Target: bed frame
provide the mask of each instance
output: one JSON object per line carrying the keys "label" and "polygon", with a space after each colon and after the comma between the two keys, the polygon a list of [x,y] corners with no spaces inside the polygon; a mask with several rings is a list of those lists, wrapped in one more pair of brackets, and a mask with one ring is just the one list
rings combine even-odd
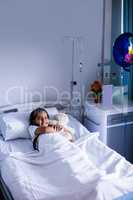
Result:
{"label": "bed frame", "polygon": [[0,177],[0,189],[4,199],[2,200],[14,200],[14,199],[11,194],[9,190],[5,184],[1,176]]}
{"label": "bed frame", "polygon": [[[53,107],[53,106],[57,108],[59,110],[65,109],[63,108],[66,106],[59,103],[61,102],[54,104],[54,102],[51,104],[46,104],[48,103],[41,101],[43,102],[33,102],[21,104],[10,105],[4,106],[0,106],[0,114],[5,113],[15,112],[29,110],[34,109],[41,106],[49,107]],[[5,183],[0,173],[0,192],[2,193],[3,197],[3,199],[1,200],[14,200],[14,199],[11,194],[11,193]]]}

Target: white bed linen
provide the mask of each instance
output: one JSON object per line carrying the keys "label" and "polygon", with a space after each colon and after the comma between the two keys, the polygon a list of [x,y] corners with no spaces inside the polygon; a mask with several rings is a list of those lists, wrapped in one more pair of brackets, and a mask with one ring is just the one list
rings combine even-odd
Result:
{"label": "white bed linen", "polygon": [[0,161],[4,159],[4,157],[8,155],[9,153],[14,152],[28,152],[32,150],[33,150],[32,143],[31,139],[19,139],[8,141],[4,141],[3,137],[1,135],[0,138]]}
{"label": "white bed linen", "polygon": [[1,160],[1,173],[4,180],[11,192],[15,200],[91,200],[112,200],[129,192],[133,192],[133,166],[117,153],[106,146],[98,140],[97,134],[91,134],[76,120],[73,117],[69,125],[76,129],[76,138],[82,137],[75,142],[75,144],[66,141],[53,146],[49,152],[47,153],[43,151],[37,152],[33,150],[31,141],[26,139],[24,140],[20,139],[7,142],[0,140],[0,148],[6,155],[11,154]]}
{"label": "white bed linen", "polygon": [[1,172],[4,180],[12,192],[13,196],[15,200],[23,200],[21,199],[30,200],[69,200],[67,199],[76,200],[112,200],[129,192],[133,192],[133,166],[128,162],[121,156],[114,151],[111,150],[98,140],[96,136],[90,137],[84,136],[78,140],[75,144],[69,142],[59,143],[53,147],[53,148],[50,152],[46,153],[44,151],[27,153],[11,153],[2,163]]}
{"label": "white bed linen", "polygon": [[[98,171],[86,157],[79,148],[72,144],[70,146],[70,142],[64,142],[54,146],[53,150],[46,154],[44,151],[31,153],[27,154],[17,153],[11,154],[3,163],[1,170],[2,176],[12,192],[13,196],[16,200],[23,199],[27,199],[29,200],[34,199],[39,200],[43,199],[50,200],[52,199],[57,200],[61,200],[74,199],[72,200],[81,199],[86,199],[86,198],[93,188],[95,183],[101,176]],[[8,170],[8,176],[6,175]],[[9,175],[11,171],[11,177]],[[90,185],[88,188],[88,183]],[[17,191],[15,190],[17,186]]]}

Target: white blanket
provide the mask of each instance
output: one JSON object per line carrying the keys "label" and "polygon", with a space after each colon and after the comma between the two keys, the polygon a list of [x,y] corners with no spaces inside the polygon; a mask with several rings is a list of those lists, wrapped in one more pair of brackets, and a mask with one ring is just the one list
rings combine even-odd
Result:
{"label": "white blanket", "polygon": [[52,146],[50,150],[46,153],[45,151],[26,153],[13,153],[2,162],[1,172],[4,180],[8,186],[15,200],[86,200],[112,200],[129,192],[133,192],[133,166],[117,153],[111,150],[104,145],[95,137],[90,138],[90,136],[85,136],[80,139],[74,144],[69,142],[65,140],[58,142]]}

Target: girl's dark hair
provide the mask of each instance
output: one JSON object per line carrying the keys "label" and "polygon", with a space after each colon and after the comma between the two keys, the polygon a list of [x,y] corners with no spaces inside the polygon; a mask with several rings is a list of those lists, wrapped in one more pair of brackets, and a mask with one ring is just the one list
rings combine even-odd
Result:
{"label": "girl's dark hair", "polygon": [[42,112],[45,112],[47,115],[49,119],[49,117],[48,113],[44,108],[40,108],[40,107],[36,109],[31,112],[29,119],[29,124],[32,125],[36,125],[35,120],[38,114]]}
{"label": "girl's dark hair", "polygon": [[38,145],[38,139],[39,135],[38,135],[34,138],[33,142],[33,146],[34,150],[38,150],[39,152]]}

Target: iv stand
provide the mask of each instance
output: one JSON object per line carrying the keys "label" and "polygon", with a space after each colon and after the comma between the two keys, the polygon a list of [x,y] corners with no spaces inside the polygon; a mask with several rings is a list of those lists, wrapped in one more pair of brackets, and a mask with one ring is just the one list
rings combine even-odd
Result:
{"label": "iv stand", "polygon": [[[82,38],[82,36],[65,36],[65,39],[71,40],[72,42],[72,55],[71,60],[72,58],[71,62],[72,66],[71,76],[70,87],[70,111],[71,112],[73,108],[73,101],[74,95],[73,97],[74,86],[78,85],[77,84],[77,81],[74,80],[74,69],[75,53],[75,48],[76,42],[79,42]],[[83,65],[81,61],[80,64],[79,68],[80,76],[80,86],[81,100],[80,117],[82,121],[83,111],[83,105],[82,90],[82,82],[81,84],[82,74],[81,76],[82,72],[82,69]]]}
{"label": "iv stand", "polygon": [[75,50],[75,42],[77,41],[78,37],[70,36],[65,36],[65,39],[73,41],[72,42],[72,59],[71,57],[72,61],[71,59],[72,69],[71,74],[70,89],[70,113],[72,111],[73,103],[73,94],[74,86],[78,84],[77,83],[74,79],[74,64]]}
{"label": "iv stand", "polygon": [[70,112],[72,109],[72,105],[73,97],[73,93],[74,85],[76,85],[76,82],[74,80],[74,57],[75,43],[75,39],[74,38],[70,38],[72,39],[72,74],[70,84],[70,99],[71,97],[70,106]]}
{"label": "iv stand", "polygon": [[101,47],[101,60],[99,64],[98,62],[98,67],[102,68],[100,70],[100,75],[99,73],[101,81],[103,84],[104,80],[104,76],[103,78],[104,74],[104,64],[105,66],[104,61],[104,49],[105,35],[105,14],[106,4],[105,6],[106,0],[103,0],[103,9],[102,24],[102,32]]}

